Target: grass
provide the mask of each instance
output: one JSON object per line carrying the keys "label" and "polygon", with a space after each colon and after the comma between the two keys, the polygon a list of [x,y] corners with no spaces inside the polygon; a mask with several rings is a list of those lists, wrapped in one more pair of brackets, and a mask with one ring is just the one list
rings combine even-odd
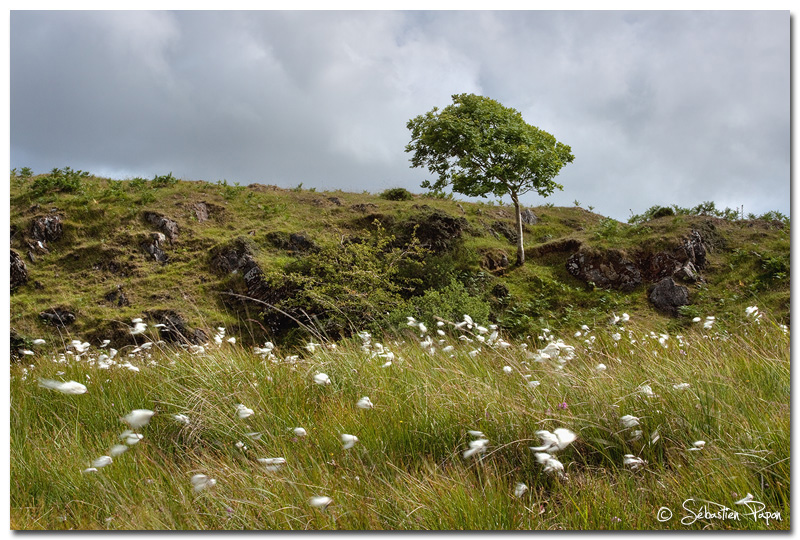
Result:
{"label": "grass", "polygon": [[[623,327],[596,322],[588,333],[575,327],[559,336],[576,350],[567,362],[537,362],[530,356],[549,342],[544,332],[505,347],[478,342],[478,335],[444,325],[445,336],[434,335],[435,353],[422,344],[418,329],[407,327],[364,342],[358,337],[312,351],[275,349],[273,359],[263,359],[241,344],[208,344],[202,354],[156,344],[147,352],[123,347],[115,365],[99,368],[97,343],[79,358],[51,344],[11,369],[11,528],[16,529],[370,529],[790,529],[790,383],[789,338],[784,329],[766,315],[757,322],[742,315],[738,320],[718,322],[710,331],[697,325],[663,339],[649,321],[633,319]],[[709,501],[743,512],[734,502],[750,493],[782,520],[705,518],[682,525],[684,500]],[[118,418],[141,407],[157,413],[140,431],[144,439],[96,473],[81,473],[93,459],[105,454],[125,427]],[[555,455],[565,467],[565,476],[545,474],[528,447],[540,444],[536,432],[560,427],[575,431],[578,440]],[[40,378],[81,381],[89,388],[85,395],[65,395],[37,386]],[[481,430],[489,441],[487,452],[465,460],[462,455],[471,439],[468,430]],[[216,479],[217,486],[195,493],[189,479],[200,472]],[[286,457],[286,468],[269,473],[257,458]],[[647,460],[645,468],[633,472],[622,465],[625,453]],[[324,511],[307,503],[315,495],[330,496],[334,503]],[[340,433],[355,434],[360,441],[350,450],[342,449]],[[624,429],[619,418],[628,414],[639,418],[640,426]],[[675,517],[664,524],[656,519],[660,507],[670,507]],[[234,411],[240,402],[255,411],[249,418],[239,419]],[[332,384],[320,387],[312,380],[316,372],[328,373]],[[369,396],[375,407],[367,411],[354,406],[361,396]],[[518,481],[531,488],[519,498],[513,495]],[[394,353],[391,366],[385,367],[381,350]],[[187,426],[171,418],[180,412],[191,419]],[[296,438],[291,430],[302,425],[309,436]],[[707,441],[702,451],[688,451],[696,440]],[[137,341],[158,340],[155,328]],[[126,360],[139,368],[137,373],[119,365]],[[654,393],[650,398],[640,390],[646,383]],[[690,388],[678,391],[672,385],[687,382]],[[247,436],[254,431],[262,434],[258,441]],[[433,334],[435,321],[424,321]]]}

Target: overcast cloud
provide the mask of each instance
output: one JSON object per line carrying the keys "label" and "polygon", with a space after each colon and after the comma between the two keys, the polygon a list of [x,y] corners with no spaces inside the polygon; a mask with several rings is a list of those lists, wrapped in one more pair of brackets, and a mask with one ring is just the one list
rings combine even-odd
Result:
{"label": "overcast cloud", "polygon": [[409,168],[407,120],[436,106],[445,107],[455,93],[479,93],[520,111],[527,122],[545,130],[572,147],[575,160],[556,178],[565,188],[546,200],[532,194],[523,203],[572,205],[573,199],[623,221],[657,203],[693,206],[706,200],[756,213],[777,209],[789,215],[790,165],[790,17],[788,11],[754,12],[457,12],[184,12],[16,11],[11,13],[11,167],[31,167],[36,173],[67,166],[117,178],[172,173],[184,179],[271,184],[375,192],[400,185],[418,193],[428,171]]}

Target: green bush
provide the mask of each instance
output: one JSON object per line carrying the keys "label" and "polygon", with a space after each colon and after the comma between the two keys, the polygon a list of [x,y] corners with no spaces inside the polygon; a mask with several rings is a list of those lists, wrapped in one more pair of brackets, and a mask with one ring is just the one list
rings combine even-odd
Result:
{"label": "green bush", "polygon": [[470,315],[477,323],[488,323],[490,312],[490,304],[479,297],[472,295],[467,288],[460,280],[452,279],[448,285],[441,289],[428,289],[422,295],[413,297],[402,304],[400,308],[391,313],[389,319],[390,323],[401,326],[407,316],[412,316],[424,322],[432,323],[439,318],[451,321],[461,321],[464,314]]}
{"label": "green bush", "polygon": [[404,201],[413,199],[413,194],[404,188],[391,188],[393,189],[388,189],[382,192],[379,196],[385,200],[398,201]]}
{"label": "green bush", "polygon": [[91,173],[79,170],[72,170],[69,166],[62,169],[55,168],[47,175],[43,175],[36,178],[31,186],[31,192],[36,196],[40,196],[46,193],[54,192],[77,193],[83,190],[82,179],[87,178]]}
{"label": "green bush", "polygon": [[171,186],[177,183],[178,179],[172,176],[172,171],[166,175],[155,175],[152,181],[153,187],[164,187]]}

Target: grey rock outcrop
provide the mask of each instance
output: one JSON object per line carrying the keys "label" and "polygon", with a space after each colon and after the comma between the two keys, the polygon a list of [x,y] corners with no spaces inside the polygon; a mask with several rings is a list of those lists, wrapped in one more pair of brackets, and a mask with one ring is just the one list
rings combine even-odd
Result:
{"label": "grey rock outcrop", "polygon": [[34,241],[38,241],[44,244],[57,241],[63,236],[63,218],[57,214],[42,216],[34,219],[31,224],[30,229],[30,235]]}
{"label": "grey rock outcrop", "polygon": [[164,264],[168,262],[169,258],[161,247],[166,240],[165,235],[159,232],[155,232],[150,234],[149,238],[140,244],[141,248],[159,263]]}
{"label": "grey rock outcrop", "polygon": [[171,244],[175,241],[179,233],[178,223],[164,216],[157,213],[148,211],[143,214],[144,219],[164,234]]}
{"label": "grey rock outcrop", "polygon": [[534,225],[538,222],[538,218],[531,209],[527,208],[521,211],[521,215],[522,223],[528,225]]}
{"label": "grey rock outcrop", "polygon": [[10,283],[10,287],[12,291],[18,287],[24,285],[28,280],[28,275],[27,268],[24,261],[14,250],[11,250]]}
{"label": "grey rock outcrop", "polygon": [[61,327],[66,326],[75,322],[76,316],[73,312],[65,308],[55,307],[56,308],[51,308],[39,314],[40,318],[49,323]]}
{"label": "grey rock outcrop", "polygon": [[676,284],[672,277],[668,277],[663,279],[651,287],[648,298],[656,309],[674,316],[678,314],[679,306],[689,305],[689,292],[687,287]]}
{"label": "grey rock outcrop", "polygon": [[615,289],[625,292],[630,292],[642,283],[642,275],[635,263],[626,257],[623,253],[616,250],[611,250],[596,252],[582,249],[572,255],[567,259],[566,267],[569,273],[582,281],[594,283],[597,287]]}

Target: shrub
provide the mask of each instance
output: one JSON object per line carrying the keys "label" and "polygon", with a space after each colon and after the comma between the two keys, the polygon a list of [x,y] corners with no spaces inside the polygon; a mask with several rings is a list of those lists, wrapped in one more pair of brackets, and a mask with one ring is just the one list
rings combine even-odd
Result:
{"label": "shrub", "polygon": [[55,168],[47,175],[42,175],[35,179],[31,186],[31,190],[34,195],[40,196],[46,193],[57,191],[57,192],[74,193],[80,192],[83,188],[82,179],[91,176],[89,172],[78,170],[72,170],[69,166],[62,169]]}
{"label": "shrub", "polygon": [[490,305],[480,297],[471,295],[467,288],[460,280],[452,279],[448,285],[440,290],[434,289],[428,289],[420,296],[414,297],[405,302],[400,309],[390,314],[390,321],[400,326],[407,316],[412,316],[424,322],[434,322],[437,317],[452,321],[460,321],[464,314],[470,315],[477,323],[486,323],[489,319]]}
{"label": "shrub", "polygon": [[380,198],[387,200],[396,201],[404,201],[413,199],[413,194],[404,188],[398,188],[387,189],[380,194]]}
{"label": "shrub", "polygon": [[174,177],[171,172],[166,175],[154,176],[152,183],[153,187],[164,187],[171,186],[177,183],[178,179]]}

